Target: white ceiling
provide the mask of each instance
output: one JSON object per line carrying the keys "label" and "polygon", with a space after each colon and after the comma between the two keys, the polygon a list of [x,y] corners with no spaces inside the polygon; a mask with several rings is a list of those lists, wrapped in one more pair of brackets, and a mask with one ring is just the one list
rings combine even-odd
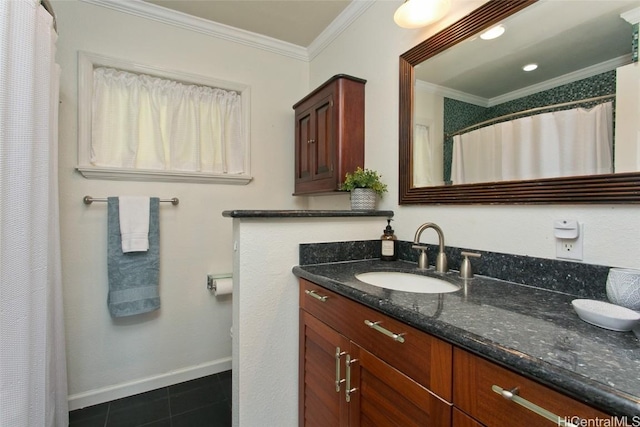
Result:
{"label": "white ceiling", "polygon": [[204,19],[255,33],[307,48],[315,38],[340,15],[352,0],[144,0],[159,6]]}

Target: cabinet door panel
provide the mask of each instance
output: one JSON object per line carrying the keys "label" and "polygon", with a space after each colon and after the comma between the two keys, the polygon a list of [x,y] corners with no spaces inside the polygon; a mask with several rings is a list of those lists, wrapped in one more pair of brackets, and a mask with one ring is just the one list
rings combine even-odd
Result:
{"label": "cabinet door panel", "polygon": [[296,144],[295,148],[296,170],[296,182],[304,182],[312,179],[312,154],[310,142],[312,138],[311,111],[308,110],[296,116]]}
{"label": "cabinet door panel", "polygon": [[351,358],[356,360],[350,366],[351,387],[356,389],[351,393],[350,412],[350,426],[396,426],[400,427],[425,426],[431,426],[438,427],[450,425],[451,421],[451,405],[437,397],[424,387],[352,342],[350,353]]}
{"label": "cabinet door panel", "polygon": [[333,100],[332,96],[328,96],[321,101],[315,108],[315,123],[316,127],[314,141],[312,145],[315,157],[315,162],[314,179],[324,179],[333,177],[334,151],[334,127]]}
{"label": "cabinet door panel", "polygon": [[[300,396],[299,425],[309,427],[346,426],[348,422],[348,410],[344,396],[344,390],[342,384],[340,392],[336,392],[336,352],[338,348],[347,352],[350,342],[344,337],[312,316],[300,310],[300,351],[299,390]],[[340,364],[341,379],[345,377],[344,357],[340,357]]]}

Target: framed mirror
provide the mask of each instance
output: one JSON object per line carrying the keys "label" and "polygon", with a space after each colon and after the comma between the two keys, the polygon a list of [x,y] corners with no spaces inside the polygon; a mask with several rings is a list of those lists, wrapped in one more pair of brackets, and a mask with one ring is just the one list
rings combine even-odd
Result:
{"label": "framed mirror", "polygon": [[[511,16],[516,17],[532,11],[534,7],[528,10],[538,0],[491,0],[470,14],[421,43],[400,56],[399,103],[399,204],[537,204],[562,203],[640,203],[640,168],[630,168],[629,172],[588,174],[530,179],[494,181],[456,184],[455,180],[425,187],[417,181],[414,160],[418,147],[414,145],[414,137],[421,132],[434,132],[416,121],[416,78],[420,64],[429,64],[429,60],[455,46],[463,45],[481,32],[502,22]],[[433,127],[439,136],[442,132],[442,125]],[[466,66],[460,65],[456,68],[462,68]]]}

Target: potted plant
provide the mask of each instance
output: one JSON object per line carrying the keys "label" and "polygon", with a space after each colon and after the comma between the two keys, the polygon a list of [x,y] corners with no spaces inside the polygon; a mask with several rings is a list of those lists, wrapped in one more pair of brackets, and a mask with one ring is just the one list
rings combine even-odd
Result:
{"label": "potted plant", "polygon": [[378,196],[382,196],[387,190],[387,186],[381,180],[381,176],[375,171],[358,167],[354,172],[345,174],[345,180],[339,189],[351,192],[351,208],[354,210],[374,210]]}

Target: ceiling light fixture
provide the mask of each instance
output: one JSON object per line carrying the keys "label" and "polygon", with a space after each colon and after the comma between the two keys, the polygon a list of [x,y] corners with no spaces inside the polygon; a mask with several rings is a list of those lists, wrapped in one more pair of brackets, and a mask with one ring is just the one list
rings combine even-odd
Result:
{"label": "ceiling light fixture", "polygon": [[523,70],[529,72],[527,71],[532,71],[538,68],[538,65],[534,63],[530,63],[532,64],[528,64],[522,67]]}
{"label": "ceiling light fixture", "polygon": [[425,26],[442,18],[450,10],[450,0],[406,0],[396,11],[394,15],[394,20],[397,25],[404,28],[417,28]]}
{"label": "ceiling light fixture", "polygon": [[480,35],[480,38],[484,40],[491,40],[500,37],[505,31],[505,27],[501,25],[497,25],[487,30]]}

